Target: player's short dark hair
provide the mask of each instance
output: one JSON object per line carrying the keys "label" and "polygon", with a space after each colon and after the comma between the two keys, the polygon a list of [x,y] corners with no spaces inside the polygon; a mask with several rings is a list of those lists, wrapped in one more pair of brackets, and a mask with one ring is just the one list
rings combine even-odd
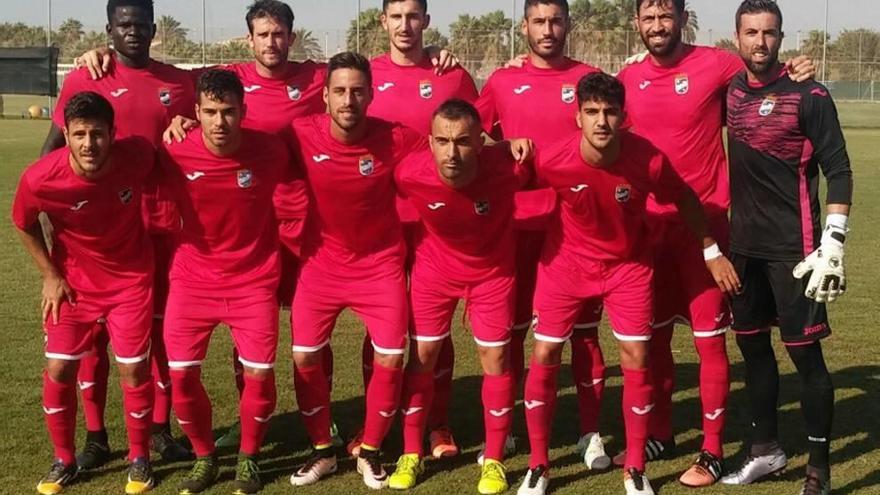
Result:
{"label": "player's short dark hair", "polygon": [[372,87],[372,75],[369,60],[359,53],[349,51],[338,53],[329,59],[326,73],[325,86],[329,88],[331,75],[335,71],[341,69],[350,69],[362,72],[366,77],[368,85]]}
{"label": "player's short dark hair", "polygon": [[[383,0],[382,8],[383,12],[386,11],[389,4],[394,3],[402,2],[407,0]],[[417,0],[422,9],[423,13],[427,13],[427,0]]]}
{"label": "player's short dark hair", "polygon": [[685,0],[635,0],[636,16],[639,12],[643,4],[647,4],[649,6],[660,6],[664,5],[668,3],[672,3],[675,9],[679,14],[684,14],[686,6],[685,4]]}
{"label": "player's short dark hair", "polygon": [[242,82],[236,74],[230,71],[219,69],[209,69],[200,75],[197,82],[196,87],[199,97],[203,94],[212,100],[221,101],[232,94],[242,105],[244,101],[244,90]]}
{"label": "player's short dark hair", "polygon": [[623,109],[625,104],[625,89],[623,85],[617,78],[602,72],[598,72],[589,74],[580,79],[577,86],[577,95],[579,107],[586,102],[593,101],[605,102],[614,105],[618,105],[620,109]]}
{"label": "player's short dark hair", "polygon": [[294,14],[290,6],[281,1],[275,0],[258,0],[249,6],[245,19],[250,33],[253,34],[253,19],[270,18],[283,25],[287,26],[289,33],[293,31]]}
{"label": "player's short dark hair", "polygon": [[741,17],[746,14],[769,13],[776,15],[779,22],[778,25],[780,32],[782,29],[782,24],[783,18],[782,13],[776,1],[774,0],[744,0],[737,9],[736,14],[736,30],[739,31],[741,24]]}
{"label": "player's short dark hair", "polygon": [[106,10],[108,23],[112,23],[117,7],[138,7],[143,9],[149,13],[150,19],[152,22],[154,19],[154,9],[153,0],[108,0]]}
{"label": "player's short dark hair", "polygon": [[541,4],[546,5],[555,5],[559,7],[563,10],[565,17],[569,17],[569,4],[567,0],[525,0],[524,5],[524,17],[528,17],[528,12],[530,8],[535,7]]}
{"label": "player's short dark hair", "polygon": [[453,121],[459,121],[465,119],[470,119],[472,123],[476,123],[477,125],[481,125],[481,119],[479,113],[473,104],[461,99],[452,98],[441,104],[434,112],[432,116],[432,121],[438,117]]}
{"label": "player's short dark hair", "polygon": [[86,91],[75,94],[65,105],[64,110],[64,118],[65,126],[68,126],[71,121],[79,119],[84,120],[94,120],[106,123],[111,130],[114,125],[115,113],[109,101],[97,93],[90,91]]}

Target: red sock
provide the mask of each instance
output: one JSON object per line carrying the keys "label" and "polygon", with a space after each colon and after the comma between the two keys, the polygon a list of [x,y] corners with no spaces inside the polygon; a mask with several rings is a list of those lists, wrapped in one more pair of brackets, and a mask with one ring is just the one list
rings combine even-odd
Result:
{"label": "red sock", "polygon": [[270,370],[269,374],[259,377],[244,375],[245,386],[240,404],[241,437],[240,452],[249,456],[255,456],[259,451],[269,426],[269,421],[276,405],[276,388],[274,372]]}
{"label": "red sock", "polygon": [[605,383],[605,367],[604,358],[598,338],[598,329],[588,329],[586,330],[576,330],[570,340],[572,352],[571,363],[578,397],[580,434],[599,432],[599,422],[602,399]]}
{"label": "red sock", "polygon": [[442,426],[447,426],[449,422],[449,405],[451,398],[451,392],[453,379],[454,365],[454,345],[450,335],[443,342],[434,371],[434,391],[433,400],[427,424],[432,429]]}
{"label": "red sock", "polygon": [[[509,346],[510,362],[510,368],[512,377],[514,384],[514,390],[517,391],[523,382],[525,373],[525,359],[524,350],[525,342],[528,332],[528,325],[524,328],[514,328]],[[515,398],[518,395],[515,391]]]}
{"label": "red sock", "polygon": [[323,367],[319,365],[310,367],[294,367],[294,382],[295,394],[303,422],[311,441],[314,446],[326,446],[331,444],[330,431],[330,388]]}
{"label": "red sock", "polygon": [[103,324],[96,323],[92,330],[94,334],[94,353],[81,359],[77,377],[82,399],[82,407],[87,431],[100,431],[105,429],[104,416],[107,399],[107,391],[110,363],[107,351],[109,343],[109,335]]}
{"label": "red sock", "polygon": [[163,325],[163,320],[159,319],[154,319],[151,337],[151,370],[154,389],[153,388],[154,398],[152,421],[154,425],[166,425],[169,421],[171,406],[171,381],[169,373],[167,356],[165,351],[164,342],[162,335]]}
{"label": "red sock", "polygon": [[404,375],[404,383],[401,401],[401,409],[403,413],[403,435],[404,443],[403,450],[404,454],[416,454],[423,457],[424,433],[435,390],[435,381],[433,372],[415,373],[407,371]]}
{"label": "red sock", "polygon": [[152,416],[152,410],[154,406],[153,382],[146,382],[135,388],[121,383],[123,405],[129,448],[128,460],[131,461],[138,458],[149,458],[149,452]]}
{"label": "red sock", "polygon": [[485,440],[485,458],[500,461],[504,461],[504,447],[506,439],[511,430],[513,419],[513,379],[509,371],[499,375],[484,375],[482,387],[482,398],[484,414]]}
{"label": "red sock", "polygon": [[529,464],[530,470],[541,465],[549,467],[549,443],[552,423],[557,397],[557,378],[560,365],[543,365],[532,361],[526,379],[524,395],[525,412],[528,434],[531,450]]}
{"label": "red sock", "polygon": [[373,366],[373,372],[366,395],[366,412],[364,428],[363,444],[372,448],[379,449],[387,433],[394,421],[399,404],[403,378],[403,369],[385,367],[374,361]]}
{"label": "red sock", "polygon": [[648,435],[650,417],[655,406],[652,402],[652,390],[648,369],[642,369],[634,370],[622,368],[624,381],[623,390],[623,407],[626,442],[626,456],[624,469],[634,467],[642,472],[645,467],[645,447]]}
{"label": "red sock", "polygon": [[46,423],[50,438],[53,444],[55,458],[59,459],[67,465],[75,463],[75,435],[77,404],[76,389],[74,384],[66,384],[53,381],[45,371],[43,377],[43,406]]}
{"label": "red sock", "polygon": [[673,439],[672,420],[672,398],[675,377],[673,356],[671,350],[671,341],[674,328],[673,323],[666,326],[654,329],[649,348],[649,357],[651,377],[654,393],[653,399],[655,406],[652,412],[649,427],[650,436],[661,441],[667,441]]}
{"label": "red sock", "polygon": [[172,401],[175,414],[182,429],[189,439],[197,456],[202,457],[210,455],[215,451],[212,427],[212,408],[210,400],[201,382],[201,368],[197,366],[170,370],[172,383]]}
{"label": "red sock", "polygon": [[371,377],[373,372],[374,352],[375,352],[370,338],[368,334],[365,334],[362,346],[362,374],[364,390],[368,390]]}
{"label": "red sock", "polygon": [[723,457],[723,432],[726,420],[727,399],[729,392],[729,369],[725,338],[724,334],[706,338],[695,338],[695,343],[700,359],[700,394],[702,406],[704,439],[702,448],[719,457]]}
{"label": "red sock", "polygon": [[322,348],[322,366],[323,366],[325,375],[327,378],[330,389],[332,392],[333,383],[334,361],[334,356],[332,348],[329,344]]}
{"label": "red sock", "polygon": [[237,348],[233,345],[232,352],[232,367],[233,365],[235,383],[238,393],[240,402],[243,393],[245,384],[244,379],[244,368],[239,359],[239,354]]}

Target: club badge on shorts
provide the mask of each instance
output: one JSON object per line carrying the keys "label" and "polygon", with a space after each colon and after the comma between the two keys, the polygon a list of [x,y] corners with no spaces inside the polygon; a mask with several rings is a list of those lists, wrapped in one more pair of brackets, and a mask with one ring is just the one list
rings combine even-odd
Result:
{"label": "club badge on shorts", "polygon": [[632,186],[628,184],[624,184],[622,185],[618,185],[615,190],[615,198],[617,202],[622,203],[628,202],[631,198],[631,194]]}
{"label": "club badge on shorts", "polygon": [[300,88],[296,86],[287,86],[287,93],[290,100],[294,101],[298,101],[301,99],[302,95]]}
{"label": "club badge on shorts", "polygon": [[248,188],[252,187],[253,183],[253,175],[251,170],[247,169],[244,169],[237,171],[237,183],[240,188]]}
{"label": "club badge on shorts", "polygon": [[684,95],[688,93],[689,89],[689,79],[687,74],[679,74],[675,76],[674,86],[676,94],[680,95]]}
{"label": "club badge on shorts", "polygon": [[122,204],[127,205],[132,201],[133,197],[133,191],[131,187],[126,187],[120,191],[119,190],[118,196]]}
{"label": "club badge on shorts", "polygon": [[476,214],[482,216],[488,215],[490,211],[490,205],[489,201],[478,201],[474,203],[474,209]]}
{"label": "club badge on shorts", "polygon": [[369,176],[373,174],[374,170],[374,159],[372,155],[367,155],[359,158],[359,171],[362,176]]}
{"label": "club badge on shorts", "polygon": [[158,91],[159,100],[162,105],[166,106],[170,106],[172,101],[171,90],[167,88],[160,88]]}
{"label": "club badge on shorts", "polygon": [[573,103],[576,98],[576,89],[574,85],[566,84],[562,86],[561,93],[561,98],[564,103],[569,104]]}
{"label": "club badge on shorts", "polygon": [[777,97],[772,94],[766,97],[763,101],[759,109],[759,115],[763,117],[769,116],[773,111],[775,107],[777,101]]}
{"label": "club badge on shorts", "polygon": [[431,99],[433,95],[433,90],[431,82],[432,81],[426,80],[419,82],[419,88],[420,96],[425,99]]}

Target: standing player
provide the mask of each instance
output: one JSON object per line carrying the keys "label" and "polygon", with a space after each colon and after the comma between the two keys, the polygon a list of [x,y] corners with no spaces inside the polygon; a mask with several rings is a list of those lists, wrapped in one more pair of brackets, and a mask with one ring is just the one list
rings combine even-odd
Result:
{"label": "standing player", "polygon": [[581,131],[539,153],[536,162],[537,181],[554,189],[561,198],[559,218],[549,231],[538,270],[535,298],[535,348],[526,382],[524,400],[531,450],[528,473],[519,490],[519,495],[544,494],[548,483],[548,444],[557,394],[557,377],[564,343],[570,338],[575,320],[586,302],[606,306],[614,333],[619,342],[621,365],[624,379],[623,406],[627,448],[623,482],[628,495],[654,494],[644,472],[648,419],[653,406],[648,368],[648,343],[651,338],[652,268],[645,215],[647,196],[653,193],[659,202],[676,204],[691,230],[707,250],[706,265],[723,291],[735,291],[738,284],[734,270],[718,249],[717,243],[708,233],[698,199],[672,170],[665,156],[644,138],[618,130],[625,118],[623,85],[610,75],[596,74],[584,77],[576,87],[580,110],[576,118]]}
{"label": "standing player", "polygon": [[[806,424],[808,461],[801,495],[826,495],[831,492],[829,451],[834,403],[834,390],[819,341],[831,334],[824,302],[832,302],[845,291],[844,252],[852,194],[852,172],[836,110],[826,87],[814,82],[794,83],[777,60],[782,40],[782,15],[776,3],[768,0],[745,0],[737,11],[737,44],[748,71],[734,79],[728,94],[728,121],[731,168],[731,258],[743,283],[743,292],[733,299],[733,328],[746,365],[746,387],[751,413],[751,443],[748,457],[738,470],[722,479],[725,484],[747,484],[784,468],[788,461],[778,442],[777,419],[779,377],[769,329],[777,321],[788,354],[802,379],[801,408]],[[821,210],[818,194],[820,168],[827,181],[827,214],[824,231],[819,221]]]}
{"label": "standing player", "polygon": [[241,439],[233,493],[255,493],[262,488],[256,458],[276,402],[274,367],[278,333],[278,306],[276,294],[280,272],[279,249],[273,202],[276,186],[285,178],[290,157],[282,140],[272,135],[240,127],[245,115],[243,84],[232,72],[211,69],[200,76],[197,82],[199,129],[191,130],[184,141],[167,146],[161,159],[168,186],[181,211],[182,228],[171,266],[169,300],[166,312],[165,338],[173,386],[173,405],[182,428],[193,445],[197,458],[193,469],[179,487],[181,495],[205,491],[219,474],[212,429],[211,402],[201,382],[201,364],[207,352],[211,333],[220,322],[229,326],[244,369],[244,386],[240,401]]}
{"label": "standing player", "polygon": [[[128,433],[130,466],[125,490],[127,494],[143,493],[155,486],[149,459],[150,424],[153,396],[149,367],[153,264],[152,249],[141,218],[141,198],[146,177],[154,167],[155,149],[144,139],[135,137],[113,142],[114,112],[109,102],[94,92],[84,92],[70,97],[64,105],[62,134],[68,146],[48,154],[24,171],[13,203],[13,219],[25,247],[43,277],[42,316],[46,334],[46,368],[43,378],[43,409],[56,460],[49,472],[36,486],[39,494],[56,495],[77,476],[78,466],[74,455],[76,419],[76,378],[80,360],[94,347],[94,321],[104,317],[119,367],[126,428]],[[37,215],[46,213],[53,226],[54,247],[50,256]]]}
{"label": "standing player", "polygon": [[[575,117],[577,113],[576,86],[581,77],[599,70],[565,57],[565,39],[571,27],[568,2],[564,0],[525,0],[521,31],[528,41],[529,51],[528,58],[522,66],[500,69],[493,73],[484,87],[477,104],[485,130],[490,133],[496,126],[502,136],[516,136],[532,139],[539,150],[576,129]],[[585,308],[572,333],[572,366],[578,394],[581,438],[578,443],[586,464],[592,469],[608,468],[611,461],[606,454],[598,431],[600,403],[604,384],[604,361],[598,342],[597,330],[602,308]],[[514,381],[518,386],[523,375],[525,338],[532,319],[532,300],[537,267],[544,238],[539,232],[520,233],[517,243],[517,295],[514,331],[511,342],[511,359]]]}
{"label": "standing player", "polygon": [[[94,91],[110,101],[116,116],[116,138],[136,136],[145,138],[155,146],[160,145],[162,133],[174,115],[191,115],[194,95],[189,74],[172,66],[163,64],[150,58],[150,45],[155,34],[153,2],[149,0],[108,0],[107,5],[107,32],[116,50],[112,57],[117,70],[100,80],[93,80],[86,69],[75,70],[65,79],[51,127],[43,148],[44,155],[63,146],[64,107],[67,101],[81,91]],[[145,204],[149,218],[148,226],[155,252],[156,266],[151,354],[155,404],[152,414],[152,447],[167,461],[175,462],[191,458],[191,453],[176,442],[171,435],[169,417],[171,405],[170,382],[162,339],[162,316],[167,295],[167,271],[171,248],[169,232],[180,220],[161,208],[152,195],[148,195]],[[95,469],[109,460],[110,451],[104,421],[109,365],[107,354],[108,337],[103,325],[96,325],[95,352],[82,359],[78,377],[87,432],[85,448],[78,456],[79,468],[85,470]]]}
{"label": "standing player", "polygon": [[[682,42],[681,32],[688,19],[684,0],[638,0],[635,23],[650,55],[642,62],[625,67],[618,76],[627,89],[627,114],[634,131],[655,143],[669,158],[673,167],[700,199],[707,216],[710,232],[726,253],[729,231],[727,212],[729,201],[728,179],[722,139],[723,99],[730,81],[744,67],[738,57],[724,50],[688,45]],[[672,424],[672,395],[674,387],[674,364],[670,345],[675,322],[691,326],[700,363],[700,391],[704,437],[701,451],[692,467],[681,475],[681,484],[694,487],[712,485],[721,476],[723,461],[723,431],[726,420],[729,375],[725,336],[730,323],[728,306],[710,274],[702,265],[702,248],[690,238],[687,227],[671,206],[664,206],[649,197],[648,206],[655,261],[655,285],[654,334],[651,343],[651,368],[655,391],[655,403],[646,451],[648,460],[669,456],[674,443]],[[810,63],[802,58],[796,61],[804,68],[797,73],[810,72]],[[615,458],[616,465],[622,463],[626,456],[622,454]]]}

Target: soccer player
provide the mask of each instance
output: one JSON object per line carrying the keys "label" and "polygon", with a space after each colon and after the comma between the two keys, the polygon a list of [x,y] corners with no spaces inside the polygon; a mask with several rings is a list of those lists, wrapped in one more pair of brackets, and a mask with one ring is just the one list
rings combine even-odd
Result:
{"label": "soccer player", "polygon": [[[749,398],[751,428],[749,454],[741,467],[721,480],[727,484],[747,484],[785,468],[788,459],[779,444],[777,426],[779,379],[776,356],[771,345],[770,326],[778,321],[782,341],[802,380],[801,411],[805,419],[808,460],[801,495],[826,495],[831,492],[829,450],[835,392],[824,359],[820,341],[831,334],[825,303],[833,301],[845,291],[844,251],[852,193],[852,172],[836,109],[827,89],[814,81],[794,83],[777,59],[782,40],[782,14],[776,2],[765,0],[745,0],[736,12],[737,47],[748,71],[735,78],[728,93],[728,124],[731,171],[731,258],[743,283],[743,292],[733,298],[733,328],[746,365],[746,391]],[[820,225],[819,170],[827,181],[825,229]]]}
{"label": "soccer player", "polygon": [[[540,149],[577,129],[574,118],[577,113],[576,86],[581,77],[599,70],[593,67],[565,57],[565,39],[571,27],[568,2],[564,0],[525,0],[521,30],[528,42],[528,58],[522,66],[499,69],[490,76],[476,104],[486,131],[492,134],[493,128],[500,131],[500,136],[514,136],[528,138]],[[602,315],[600,307],[585,308],[572,336],[572,368],[578,394],[581,438],[578,442],[578,449],[590,469],[605,469],[612,460],[606,455],[598,430],[601,398],[604,387],[604,360],[598,342],[597,328]],[[511,342],[511,359],[514,381],[518,387],[524,372],[524,341],[533,316],[532,305],[536,272],[544,237],[540,232],[522,232],[517,239],[517,295],[514,331]],[[511,437],[508,447],[511,451],[515,446]]]}
{"label": "soccer player", "polygon": [[197,455],[193,469],[179,487],[180,494],[200,493],[213,484],[219,472],[212,430],[211,403],[201,381],[201,368],[213,329],[221,322],[229,326],[244,369],[244,387],[240,400],[241,440],[234,484],[234,493],[255,493],[262,488],[256,458],[276,403],[274,368],[278,334],[278,306],[276,294],[280,273],[279,244],[273,204],[276,186],[287,177],[289,154],[283,141],[278,136],[242,128],[246,111],[243,85],[235,74],[222,70],[209,70],[199,76],[197,108],[200,128],[190,131],[183,142],[167,145],[160,157],[168,188],[178,205],[182,218],[182,228],[171,267],[169,298],[166,314],[165,339],[171,371],[173,405],[181,425]]}
{"label": "soccer player", "polygon": [[539,184],[553,188],[561,198],[559,217],[549,230],[539,266],[535,295],[535,347],[525,387],[524,401],[531,448],[529,470],[518,495],[544,494],[549,480],[548,440],[556,401],[557,377],[564,343],[570,338],[575,320],[585,303],[604,305],[609,314],[611,326],[619,344],[624,383],[623,402],[627,457],[624,467],[624,484],[627,495],[654,494],[644,470],[648,420],[653,407],[647,343],[651,340],[652,266],[645,215],[649,193],[663,203],[675,203],[694,235],[707,250],[706,265],[723,291],[735,291],[738,285],[735,272],[707,230],[705,219],[696,196],[673,171],[666,157],[646,139],[619,129],[625,118],[625,95],[622,83],[607,74],[591,74],[579,81],[576,93],[580,107],[576,120],[581,129],[558,143],[537,152],[536,169]]}
{"label": "soccer player", "polygon": [[[191,115],[195,96],[188,72],[161,63],[150,58],[150,45],[155,34],[153,2],[149,0],[108,0],[107,5],[107,32],[116,50],[112,57],[117,69],[100,80],[93,80],[86,69],[74,70],[65,79],[51,127],[43,148],[44,155],[65,145],[63,133],[65,104],[75,95],[83,91],[94,91],[109,100],[115,111],[115,132],[118,139],[133,136],[144,137],[156,147],[160,146],[162,133],[176,114]],[[163,206],[153,194],[147,194],[145,204],[156,264],[151,355],[155,402],[152,414],[152,447],[165,461],[175,462],[192,458],[192,454],[172,438],[169,421],[171,405],[170,382],[162,338],[162,316],[167,295],[167,271],[171,253],[171,240],[168,234],[179,222],[178,216]],[[95,352],[81,359],[78,378],[87,432],[85,448],[78,456],[78,466],[84,470],[95,469],[109,460],[110,450],[104,422],[109,364],[107,353],[108,337],[103,324],[96,326]]]}
{"label": "soccer player", "polygon": [[[64,120],[61,131],[68,146],[49,153],[24,171],[14,199],[12,217],[26,250],[33,258],[43,278],[42,317],[46,335],[46,367],[43,377],[43,409],[56,460],[36,489],[43,495],[59,494],[77,476],[78,468],[74,452],[77,403],[76,380],[79,361],[93,349],[93,327],[98,318],[104,318],[119,368],[128,441],[130,466],[125,490],[127,494],[142,494],[155,486],[149,458],[151,410],[154,402],[149,366],[153,279],[152,248],[141,217],[141,199],[147,175],[153,170],[156,153],[149,141],[135,137],[114,141],[114,110],[108,101],[94,92],[81,92],[69,98],[64,105]],[[38,215],[44,213],[52,223],[54,247],[49,254]]]}

